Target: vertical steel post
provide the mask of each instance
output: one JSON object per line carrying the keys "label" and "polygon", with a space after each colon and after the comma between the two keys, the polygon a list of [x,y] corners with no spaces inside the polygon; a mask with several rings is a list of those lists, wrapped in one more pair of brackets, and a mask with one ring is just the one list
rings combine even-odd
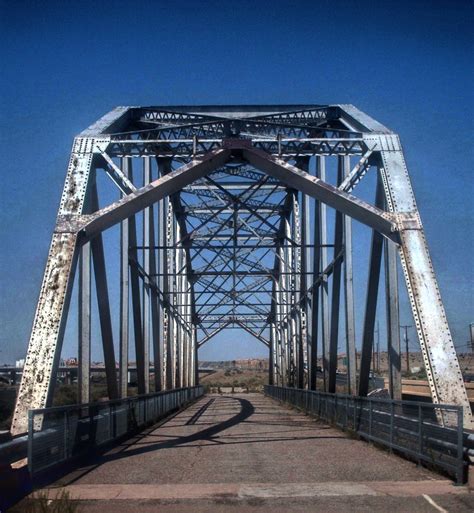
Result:
{"label": "vertical steel post", "polygon": [[[357,395],[357,369],[355,335],[354,300],[353,283],[353,266],[352,243],[352,219],[348,216],[343,216],[344,222],[344,285],[345,307],[346,343],[347,369],[347,378],[348,394]],[[344,177],[348,176],[350,169],[350,156],[343,156],[344,173]]]}
{"label": "vertical steel post", "polygon": [[[189,321],[188,312],[188,286],[186,278],[186,272],[184,269],[181,273],[181,278],[183,294],[185,300],[181,309],[182,318],[181,323],[182,345],[182,362],[183,367],[182,369],[183,377],[182,379],[183,387],[188,387],[188,359],[189,353],[187,331],[187,324],[185,324]],[[182,259],[183,267],[185,264],[185,253],[183,248],[182,251]]]}
{"label": "vertical steel post", "polygon": [[163,305],[163,350],[164,382],[164,389],[168,390],[172,389],[171,382],[170,343],[170,299],[169,290],[168,267],[168,257],[170,241],[169,242],[168,223],[168,206],[169,200],[166,198],[160,202],[161,206],[162,222],[162,232],[163,244],[162,262],[160,266],[162,273],[163,294],[164,298]]}
{"label": "vertical steel post", "polygon": [[[311,300],[311,353],[310,376],[310,390],[317,390],[317,377],[318,373],[317,366],[318,359],[319,321],[319,295],[320,291],[319,282],[315,285],[315,281],[319,278],[321,270],[321,230],[320,207],[319,201],[315,199],[314,202],[313,249],[313,271],[312,280],[313,282]],[[319,157],[316,157],[315,168],[315,175],[318,176],[318,161]]]}
{"label": "vertical steel post", "polygon": [[199,384],[199,372],[198,357],[198,353],[197,332],[197,327],[195,324],[192,329],[193,329],[193,333],[194,355],[194,386],[198,386]]}
{"label": "vertical steel post", "polygon": [[[167,239],[166,238],[165,200],[160,200],[157,205],[158,215],[158,240],[159,244],[158,255],[158,286],[163,297],[159,303],[158,313],[159,317],[159,343],[161,359],[160,364],[160,368],[161,390],[166,389],[166,351],[165,312],[165,306],[168,299],[165,293],[165,275],[167,252],[165,248]],[[160,177],[164,176],[166,169],[166,164],[161,158],[158,162],[158,169]]]}
{"label": "vertical steel post", "polygon": [[177,242],[178,238],[177,229],[177,225],[172,205],[170,201],[170,214],[171,236],[172,244],[173,248],[172,255],[173,260],[170,262],[172,271],[171,277],[172,289],[172,305],[173,305],[171,317],[172,332],[172,350],[173,388],[178,388],[179,386],[180,375],[179,360],[179,329],[177,313],[177,303],[180,296],[178,288],[178,270],[179,260]]}
{"label": "vertical steel post", "polygon": [[[343,248],[343,215],[337,210],[335,216],[334,249],[334,264],[332,276],[331,318],[330,338],[329,365],[328,392],[332,393],[336,393],[336,378],[338,358],[339,320],[340,307],[341,275],[342,265],[340,255]],[[337,181],[338,185],[342,182],[343,176],[343,157],[338,157]]]}
{"label": "vertical steel post", "polygon": [[[294,285],[293,274],[294,270],[293,265],[293,249],[292,244],[287,241],[293,239],[293,232],[291,228],[291,213],[288,213],[288,217],[286,221],[285,230],[286,237],[284,253],[285,253],[285,263],[284,272],[286,295],[286,299],[285,303],[286,311],[285,318],[288,343],[288,365],[289,369],[288,385],[292,387],[296,386],[296,333],[294,320],[292,311],[292,307],[294,298]],[[292,205],[294,200],[292,192],[289,192],[292,196]]]}
{"label": "vertical steel post", "polygon": [[[138,389],[139,394],[146,394],[145,373],[144,344],[142,326],[141,301],[140,298],[140,278],[138,268],[137,233],[136,226],[136,220],[135,216],[131,216],[128,221],[129,232],[128,236],[129,240],[130,283],[132,304],[134,334],[136,361],[136,366]],[[129,175],[133,181],[133,169],[132,164],[133,160],[130,160]]]}
{"label": "vertical steel post", "polygon": [[[281,325],[277,323],[276,328],[278,348],[279,366],[278,382],[279,386],[284,386],[285,380],[285,352],[284,339]],[[282,308],[278,307],[279,316],[281,316],[281,309]],[[278,287],[281,288],[281,283]]]}
{"label": "vertical steel post", "polygon": [[[329,297],[328,278],[326,274],[321,274],[321,300],[322,340],[322,349],[324,390],[328,392],[329,349],[330,345],[329,303]],[[321,251],[321,270],[324,271],[327,267],[328,263],[327,246],[328,241],[327,236],[327,206],[322,202],[318,202],[319,210],[320,235]],[[326,177],[325,156],[318,156],[316,161],[317,165],[316,171],[317,177],[326,182]]]}
{"label": "vertical steel post", "polygon": [[190,329],[192,320],[191,303],[191,285],[187,278],[184,274],[184,281],[186,289],[186,306],[184,312],[186,323],[183,329],[184,331],[185,341],[186,345],[185,350],[186,372],[185,376],[186,376],[185,386],[189,387],[192,386],[192,360],[193,352]]}
{"label": "vertical steel post", "polygon": [[166,208],[164,212],[166,231],[166,259],[164,273],[164,284],[167,301],[166,314],[166,389],[171,390],[174,386],[175,379],[174,368],[173,327],[173,315],[171,305],[175,298],[172,275],[173,271],[172,263],[175,261],[174,257],[172,227],[172,219],[171,204],[169,200],[166,201]]}
{"label": "vertical steel post", "polygon": [[[100,234],[91,239],[91,250],[93,263],[98,306],[104,356],[108,393],[109,399],[116,399],[118,395],[117,377],[112,324],[109,300],[105,258],[103,244],[102,235]],[[93,210],[96,211],[99,205],[96,186],[94,182],[91,189],[91,202]]]}
{"label": "vertical steel post", "polygon": [[186,344],[186,387],[192,386],[191,383],[192,355],[193,354],[192,345],[190,335],[191,317],[192,319],[191,310],[191,286],[187,279],[185,280],[186,292],[186,305],[185,314],[186,323],[185,330],[184,329]]}
{"label": "vertical steel post", "polygon": [[275,330],[276,316],[276,301],[277,279],[275,275],[275,265],[274,268],[274,273],[272,277],[272,287],[270,312],[269,317],[270,342],[269,351],[269,366],[268,385],[274,385],[277,380],[276,373],[277,375],[277,343]]}
{"label": "vertical steel post", "polygon": [[[153,349],[154,381],[154,386],[155,392],[162,390],[162,361],[161,338],[161,325],[159,299],[157,288],[156,278],[153,279],[155,286],[150,288],[150,304],[151,326],[151,334]],[[156,275],[157,271],[155,243],[155,210],[152,205],[149,209],[149,258],[150,276]],[[158,290],[161,290],[159,286]]]}
{"label": "vertical steel post", "polygon": [[185,323],[187,319],[187,289],[185,279],[185,271],[182,270],[185,262],[182,246],[180,250],[181,255],[180,280],[180,285],[182,293],[183,301],[180,302],[180,313],[181,317],[180,322],[180,333],[181,341],[180,339],[181,353],[181,386],[186,388],[187,378],[187,347],[186,328]]}
{"label": "vertical steel post", "polygon": [[[119,391],[121,399],[127,397],[128,393],[128,367],[129,345],[129,231],[128,218],[120,223],[120,327],[119,350]],[[122,160],[122,173],[129,179],[129,158],[125,156]]]}
{"label": "vertical steel post", "polygon": [[274,359],[275,361],[275,339],[274,334],[273,321],[270,325],[270,333],[269,356],[269,364],[268,385],[274,385],[275,364]]}
{"label": "vertical steel post", "polygon": [[285,352],[284,340],[282,330],[282,320],[283,310],[282,306],[283,302],[283,294],[282,289],[283,283],[281,274],[283,253],[282,251],[281,244],[277,242],[276,250],[275,271],[276,269],[275,290],[275,295],[274,299],[275,303],[275,326],[277,342],[278,354],[277,352],[278,366],[279,367],[277,385],[282,386],[286,383],[285,376],[286,371],[284,358]]}
{"label": "vertical steel post", "polygon": [[401,400],[402,396],[401,367],[401,349],[400,344],[398,287],[397,266],[397,250],[396,246],[392,241],[385,239],[384,243],[385,265],[386,310],[387,336],[387,346],[389,370],[389,390],[392,399]]}
{"label": "vertical steel post", "polygon": [[79,399],[80,403],[90,403],[90,367],[91,357],[90,353],[91,347],[91,258],[91,250],[90,243],[86,243],[81,247],[79,265],[79,292],[78,303],[79,307],[78,324],[79,345],[78,356],[78,377]]}
{"label": "vertical steel post", "polygon": [[[366,396],[368,392],[370,368],[374,338],[374,332],[376,313],[380,273],[383,242],[383,236],[378,232],[373,229],[372,237],[367,290],[365,314],[364,321],[362,345],[359,384],[359,396]],[[381,206],[383,202],[383,190],[380,177],[377,182],[376,201],[376,206]]]}
{"label": "vertical steel post", "polygon": [[[310,338],[309,307],[310,302],[308,288],[309,290],[310,276],[309,272],[310,266],[310,254],[308,246],[310,242],[309,227],[309,198],[302,192],[301,197],[301,273],[300,284],[301,312],[301,336],[302,360],[302,388],[309,388],[309,383],[310,363],[308,353],[310,351],[309,342]],[[309,160],[307,159],[305,169],[307,173],[309,170]]]}
{"label": "vertical steel post", "polygon": [[[143,308],[142,313],[143,352],[144,358],[144,369],[145,393],[150,393],[150,338],[151,330],[150,301],[151,286],[150,281],[150,216],[153,216],[151,207],[148,207],[143,210],[142,217],[142,239],[143,245],[142,256],[143,268],[145,275],[143,276],[142,297]],[[151,164],[150,157],[143,157],[143,185],[145,186],[149,184],[151,180]]]}
{"label": "vertical steel post", "polygon": [[[303,259],[302,266],[304,273],[302,277],[304,285],[302,292],[304,299],[303,306],[302,304],[304,319],[305,357],[306,359],[305,368],[305,388],[311,389],[310,383],[311,379],[311,371],[312,331],[312,313],[311,308],[312,300],[310,294],[310,289],[314,276],[312,267],[310,245],[311,245],[310,222],[310,197],[302,194],[302,242],[304,238],[302,250]],[[309,173],[309,162],[307,171]]]}
{"label": "vertical steel post", "polygon": [[173,318],[174,320],[174,346],[175,362],[174,366],[175,376],[175,388],[181,388],[182,369],[181,365],[182,361],[181,342],[181,320],[179,316],[180,314],[180,304],[183,302],[181,286],[181,277],[179,273],[182,264],[181,259],[181,254],[180,249],[176,242],[179,240],[179,227],[178,227],[174,217],[173,218],[174,242],[173,241],[174,251],[174,267],[173,271],[174,291],[175,291],[174,298]]}
{"label": "vertical steel post", "polygon": [[[295,363],[296,371],[295,386],[301,389],[305,387],[305,366],[307,363],[306,317],[305,308],[302,303],[302,299],[305,289],[306,272],[305,249],[301,247],[304,239],[304,225],[302,225],[302,214],[300,210],[298,191],[294,191],[293,197],[292,239],[296,245],[293,250],[292,279],[294,289],[292,305],[294,324],[295,350],[296,348]],[[302,162],[302,167],[307,169],[307,160]]]}
{"label": "vertical steel post", "polygon": [[[182,248],[178,245],[176,248],[176,256],[177,254],[175,271],[176,289],[177,293],[176,308],[177,312],[176,319],[176,325],[177,331],[176,336],[177,366],[176,364],[177,374],[177,385],[179,388],[183,388],[184,368],[184,353],[182,317],[183,310],[182,305],[184,301],[184,293],[182,270],[183,269]],[[175,225],[176,241],[181,240],[179,226],[176,221],[174,221]]]}

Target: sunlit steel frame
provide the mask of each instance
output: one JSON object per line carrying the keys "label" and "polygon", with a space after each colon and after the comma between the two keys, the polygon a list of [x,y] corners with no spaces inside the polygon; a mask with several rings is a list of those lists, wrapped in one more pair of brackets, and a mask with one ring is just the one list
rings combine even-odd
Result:
{"label": "sunlit steel frame", "polygon": [[[89,378],[91,355],[91,287],[95,285],[109,399],[128,396],[129,337],[133,334],[139,393],[197,385],[197,350],[223,329],[242,328],[268,347],[270,384],[336,392],[337,357],[340,349],[340,314],[344,313],[347,392],[364,396],[368,391],[380,273],[384,258],[387,331],[390,371],[390,394],[397,399],[401,396],[397,269],[397,251],[404,274],[433,401],[463,405],[466,425],[472,425],[470,408],[398,136],[351,105],[284,105],[272,106],[117,107],[75,138],[36,312],[11,430],[14,435],[27,431],[27,410],[50,405],[77,266],[78,270],[79,401],[90,402]],[[356,369],[356,344],[352,256],[352,218],[371,228],[372,234],[360,369]],[[118,358],[117,370],[103,232],[117,223],[120,227],[120,292]],[[371,168],[377,171],[376,203],[370,204],[350,194]],[[117,188],[118,201],[101,207],[97,177],[104,172]],[[335,210],[334,240],[329,243],[327,206]],[[333,183],[329,163],[335,160]]]}

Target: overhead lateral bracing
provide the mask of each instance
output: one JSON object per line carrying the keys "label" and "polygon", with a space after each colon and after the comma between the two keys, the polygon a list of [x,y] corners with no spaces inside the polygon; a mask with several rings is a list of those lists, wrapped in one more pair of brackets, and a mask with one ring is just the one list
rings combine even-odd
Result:
{"label": "overhead lateral bracing", "polygon": [[[117,107],[75,138],[33,325],[12,426],[14,435],[27,431],[27,410],[50,405],[76,273],[78,267],[79,399],[86,404],[90,399],[92,285],[95,287],[109,398],[127,396],[127,372],[132,344],[140,393],[196,385],[198,348],[226,329],[243,329],[269,348],[271,384],[336,392],[337,352],[343,346],[348,361],[347,390],[354,395],[367,395],[380,279],[384,268],[391,396],[401,397],[397,262],[398,257],[405,279],[433,401],[463,405],[466,426],[472,422],[468,400],[398,136],[351,105],[220,106]],[[353,219],[368,227],[372,233],[363,329],[360,369],[356,369],[356,342],[352,250],[357,241],[352,232]],[[109,294],[110,256],[105,257],[104,232],[119,225],[120,314],[113,316]],[[377,176],[373,203],[357,197],[358,184],[369,175]],[[115,192],[116,201],[100,197],[104,175]],[[329,209],[334,210],[334,227],[329,229]]]}

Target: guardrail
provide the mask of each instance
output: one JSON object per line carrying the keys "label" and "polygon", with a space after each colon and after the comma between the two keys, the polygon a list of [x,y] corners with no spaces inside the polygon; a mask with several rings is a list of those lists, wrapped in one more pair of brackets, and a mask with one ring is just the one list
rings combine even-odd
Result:
{"label": "guardrail", "polygon": [[113,442],[131,435],[164,417],[175,410],[203,395],[203,386],[190,387],[105,402],[30,410],[28,424],[28,467],[32,476],[64,463],[74,458],[84,455]]}
{"label": "guardrail", "polygon": [[[358,397],[342,394],[333,394],[309,390],[272,386],[265,386],[264,390],[265,394],[275,399],[285,402],[340,428],[353,432],[362,438],[385,446],[421,463],[424,462],[453,476],[459,485],[465,481],[465,464],[463,456],[463,414],[461,406],[433,404],[410,401],[398,401],[385,399]],[[449,419],[449,426],[443,425],[443,420]]]}

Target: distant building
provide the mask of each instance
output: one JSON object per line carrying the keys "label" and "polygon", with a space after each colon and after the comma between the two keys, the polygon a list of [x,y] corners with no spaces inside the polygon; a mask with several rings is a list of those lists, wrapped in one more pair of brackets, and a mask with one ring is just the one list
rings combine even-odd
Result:
{"label": "distant building", "polygon": [[25,363],[25,359],[24,358],[22,359],[16,360],[15,367],[18,368],[23,368]]}

